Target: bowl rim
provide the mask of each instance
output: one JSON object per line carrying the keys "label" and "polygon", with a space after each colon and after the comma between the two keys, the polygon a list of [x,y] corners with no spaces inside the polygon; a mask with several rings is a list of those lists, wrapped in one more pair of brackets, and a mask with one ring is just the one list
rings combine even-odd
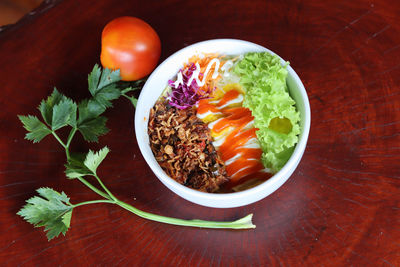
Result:
{"label": "bowl rim", "polygon": [[[290,65],[287,65],[288,74],[292,77],[300,92],[304,107],[304,120],[303,131],[300,133],[299,140],[291,156],[286,164],[276,173],[270,178],[264,182],[252,188],[237,192],[227,193],[212,193],[202,192],[185,186],[179,183],[167,175],[158,164],[158,168],[152,165],[149,156],[155,159],[153,154],[149,155],[143,152],[144,146],[149,146],[149,144],[144,144],[138,138],[138,130],[142,124],[143,118],[139,118],[140,114],[139,110],[148,90],[146,86],[155,76],[162,67],[168,64],[172,59],[184,53],[188,50],[195,50],[197,46],[202,46],[209,43],[224,42],[240,43],[253,46],[254,48],[268,52],[279,57],[282,64],[286,61],[272,51],[260,45],[247,41],[236,39],[225,39],[214,39],[198,42],[185,47],[179,50],[168,57],[154,70],[147,80],[143,87],[139,97],[135,114],[135,134],[139,148],[146,162],[159,180],[171,190],[185,199],[194,203],[205,206],[222,208],[235,207],[247,205],[255,202],[271,194],[279,188],[290,176],[296,168],[302,157],[308,140],[311,122],[311,114],[309,100],[305,88],[298,75]],[[229,205],[229,203],[220,203],[226,201],[237,203],[241,199],[248,199],[251,201],[242,201],[238,204]],[[271,191],[264,195],[254,198],[254,196],[258,196],[264,191]],[[203,202],[216,201],[215,205]],[[145,126],[146,134],[148,126],[147,122]],[[195,201],[202,198],[205,201]],[[276,186],[272,191],[270,188]],[[189,199],[191,195],[194,199]],[[179,192],[185,195],[183,197]]]}

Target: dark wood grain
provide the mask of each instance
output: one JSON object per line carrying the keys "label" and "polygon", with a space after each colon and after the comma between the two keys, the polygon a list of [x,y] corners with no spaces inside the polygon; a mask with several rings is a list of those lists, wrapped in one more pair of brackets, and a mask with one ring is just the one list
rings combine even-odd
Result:
{"label": "dark wood grain", "polygon": [[[262,265],[285,266],[313,265],[322,266],[400,266],[399,200],[400,152],[400,3],[395,1],[299,1],[183,1],[89,1],[68,0],[64,1],[47,1],[37,10],[16,24],[0,32],[0,228],[0,263],[10,266],[23,265],[62,266],[91,265],[238,266]],[[155,28],[162,42],[162,59],[185,46],[198,41],[216,38],[238,38],[258,43],[274,51],[290,62],[301,78],[310,97],[312,120],[309,142],[301,163],[290,179],[277,191],[265,199],[254,204],[234,209],[215,209],[198,206],[182,199],[165,188],[152,173],[140,154],[133,129],[134,110],[126,100],[118,100],[108,114],[111,133],[100,139],[100,144],[109,146],[112,152],[100,170],[105,182],[118,197],[144,210],[174,217],[222,220],[231,220],[252,212],[257,229],[244,231],[212,230],[172,226],[144,220],[114,206],[100,205],[80,208],[73,212],[72,227],[66,235],[48,242],[41,229],[35,229],[15,214],[39,186],[49,186],[66,192],[74,202],[92,199],[96,196],[77,181],[67,180],[64,176],[64,153],[56,142],[50,138],[34,145],[24,139],[25,132],[17,119],[17,114],[33,113],[41,99],[47,96],[55,85],[67,95],[76,99],[88,96],[86,78],[93,65],[99,62],[101,30],[108,21],[122,15],[141,17]],[[84,150],[89,146],[77,140],[73,149]]]}

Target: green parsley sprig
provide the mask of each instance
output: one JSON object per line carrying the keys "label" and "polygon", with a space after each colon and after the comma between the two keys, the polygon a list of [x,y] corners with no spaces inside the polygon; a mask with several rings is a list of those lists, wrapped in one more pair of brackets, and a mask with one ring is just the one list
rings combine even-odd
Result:
{"label": "green parsley sprig", "polygon": [[[43,122],[38,117],[30,115],[26,116],[18,116],[27,132],[25,138],[36,143],[51,134],[61,145],[65,150],[67,160],[65,173],[68,179],[77,179],[99,195],[101,199],[72,204],[64,192],[60,193],[50,188],[44,187],[37,190],[38,195],[26,200],[27,203],[17,214],[36,227],[45,227],[48,241],[62,233],[64,236],[69,228],[73,209],[83,205],[102,203],[115,204],[143,218],[164,223],[185,226],[212,228],[247,229],[256,227],[252,223],[252,214],[231,222],[220,222],[197,220],[186,220],[167,217],[142,211],[120,200],[113,194],[108,189],[97,174],[97,169],[110,151],[107,146],[96,152],[89,150],[88,154],[70,153],[70,145],[77,132],[80,132],[84,139],[89,142],[98,142],[98,138],[109,131],[106,125],[107,118],[101,115],[112,106],[112,101],[122,96],[128,99],[136,107],[137,99],[127,93],[141,88],[142,81],[134,82],[129,85],[121,86],[119,71],[103,70],[96,64],[88,77],[88,86],[92,97],[82,101],[78,104],[55,89],[49,97],[41,102],[38,108],[42,116]],[[70,133],[64,142],[56,132],[63,127],[71,127]],[[87,179],[93,177],[100,187],[94,185]]]}

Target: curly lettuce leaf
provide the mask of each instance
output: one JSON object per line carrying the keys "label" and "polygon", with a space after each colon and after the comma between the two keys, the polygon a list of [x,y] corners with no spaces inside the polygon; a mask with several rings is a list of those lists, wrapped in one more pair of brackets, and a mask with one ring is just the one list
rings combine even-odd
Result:
{"label": "curly lettuce leaf", "polygon": [[273,172],[277,172],[283,167],[290,157],[298,140],[300,129],[299,123],[300,119],[300,115],[295,106],[295,101],[290,97],[286,83],[287,72],[286,65],[282,66],[279,57],[265,52],[266,53],[248,53],[244,57],[234,68],[234,73],[240,76],[240,83],[246,89],[243,105],[251,110],[254,117],[254,127],[259,129],[256,133],[262,149],[263,150],[262,161],[265,167],[270,168]]}

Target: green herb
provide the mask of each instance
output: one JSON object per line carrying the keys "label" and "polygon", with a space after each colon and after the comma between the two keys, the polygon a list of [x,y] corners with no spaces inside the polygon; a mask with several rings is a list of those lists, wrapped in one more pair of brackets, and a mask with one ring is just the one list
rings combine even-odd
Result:
{"label": "green herb", "polygon": [[[123,96],[130,100],[135,107],[138,99],[127,94],[141,88],[143,81],[124,83],[120,81],[119,71],[102,70],[96,64],[88,77],[89,90],[92,97],[77,104],[69,98],[60,93],[56,88],[46,100],[41,102],[38,108],[42,116],[43,122],[36,116],[18,116],[27,132],[25,138],[35,143],[39,142],[48,135],[53,135],[65,150],[67,160],[65,173],[68,179],[77,179],[99,195],[101,199],[72,204],[64,192],[59,193],[50,188],[41,188],[37,190],[39,196],[35,196],[26,201],[27,203],[17,214],[36,227],[45,227],[48,241],[62,233],[64,236],[69,228],[73,209],[83,205],[102,203],[115,204],[143,218],[160,222],[177,225],[210,228],[221,228],[242,229],[255,228],[251,221],[252,213],[238,220],[230,222],[218,222],[198,220],[186,220],[166,217],[142,211],[116,198],[104,184],[97,174],[97,169],[110,151],[106,146],[97,152],[89,150],[88,154],[71,153],[69,147],[76,133],[80,132],[84,139],[89,142],[97,142],[99,137],[109,131],[106,125],[107,118],[101,115],[109,108],[113,106],[111,101]],[[62,140],[56,132],[63,127],[71,127],[70,132],[66,141]],[[97,187],[86,179],[92,176],[101,187]]]}
{"label": "green herb", "polygon": [[69,199],[64,192],[59,193],[50,188],[39,188],[37,191],[41,197],[35,196],[26,201],[27,203],[24,208],[20,210],[17,214],[21,216],[30,223],[38,227],[44,226],[49,240],[57,236],[61,233],[65,234],[69,227],[73,209],[74,207],[69,201]]}

